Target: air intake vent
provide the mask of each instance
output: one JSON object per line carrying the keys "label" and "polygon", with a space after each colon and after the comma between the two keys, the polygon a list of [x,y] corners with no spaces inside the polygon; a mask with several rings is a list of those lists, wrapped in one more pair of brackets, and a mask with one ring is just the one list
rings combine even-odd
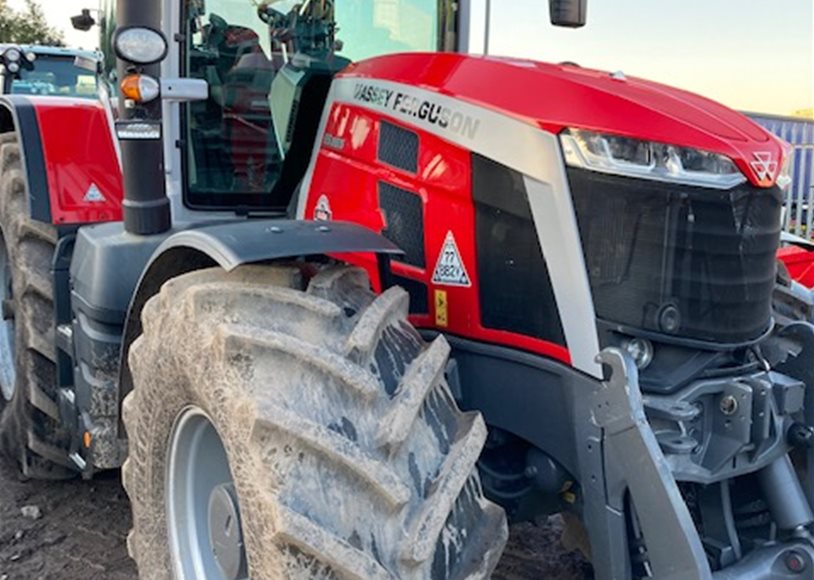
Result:
{"label": "air intake vent", "polygon": [[565,338],[551,281],[532,216],[528,198],[522,175],[515,171],[490,159],[472,154],[473,197],[476,209],[475,224],[481,317],[484,327],[521,334],[566,346]]}
{"label": "air intake vent", "polygon": [[424,269],[425,263],[423,219],[423,206],[421,198],[416,194],[384,182],[379,182],[379,205],[385,216],[386,225],[383,235],[404,250],[405,255],[393,259]]}
{"label": "air intake vent", "polygon": [[378,156],[380,160],[394,167],[413,173],[417,173],[418,157],[418,145],[419,139],[417,134],[413,132],[383,121],[380,125],[378,152]]}

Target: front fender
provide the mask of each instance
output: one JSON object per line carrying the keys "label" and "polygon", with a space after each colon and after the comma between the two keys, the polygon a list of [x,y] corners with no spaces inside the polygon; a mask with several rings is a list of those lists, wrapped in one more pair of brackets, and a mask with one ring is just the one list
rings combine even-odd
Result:
{"label": "front fender", "polygon": [[312,221],[271,219],[267,220],[229,222],[184,230],[172,235],[160,245],[151,260],[151,264],[160,259],[161,255],[173,249],[186,248],[204,253],[220,266],[229,271],[242,264],[302,256],[311,256],[346,253],[402,254],[401,250],[394,244],[379,234],[356,224],[341,222],[316,222]]}
{"label": "front fender", "polygon": [[2,131],[16,131],[20,144],[21,158],[26,176],[31,217],[36,220],[57,225],[85,224],[121,220],[123,191],[121,168],[108,112],[99,100],[71,98],[7,95],[0,98],[0,107],[5,111]]}
{"label": "front fender", "polygon": [[125,323],[120,361],[119,394],[121,399],[133,388],[128,366],[129,345],[141,334],[141,311],[148,300],[159,291],[162,285],[170,279],[188,272],[217,265],[229,271],[241,265],[293,258],[339,254],[372,253],[389,256],[403,253],[396,245],[377,233],[356,224],[340,222],[320,222],[296,220],[269,219],[265,220],[234,221],[185,229],[171,235],[156,249],[144,270],[132,296]]}

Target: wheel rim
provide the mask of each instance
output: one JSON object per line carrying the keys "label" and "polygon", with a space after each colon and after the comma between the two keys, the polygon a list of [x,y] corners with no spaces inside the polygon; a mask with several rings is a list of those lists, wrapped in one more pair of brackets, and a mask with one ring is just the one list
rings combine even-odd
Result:
{"label": "wheel rim", "polygon": [[0,233],[0,305],[2,305],[2,315],[0,319],[0,391],[6,400],[11,400],[14,393],[16,381],[15,356],[15,331],[13,305],[14,307],[12,286],[10,262],[4,238]]}
{"label": "wheel rim", "polygon": [[172,561],[176,577],[184,580],[198,578],[235,580],[248,577],[245,551],[242,540],[239,508],[227,457],[222,441],[210,419],[200,408],[192,406],[184,409],[175,420],[170,441],[166,486],[167,492],[167,516]]}

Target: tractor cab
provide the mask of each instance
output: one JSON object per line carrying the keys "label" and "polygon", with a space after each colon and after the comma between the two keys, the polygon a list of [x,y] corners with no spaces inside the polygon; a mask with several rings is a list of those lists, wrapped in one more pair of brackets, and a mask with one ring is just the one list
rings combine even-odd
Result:
{"label": "tractor cab", "polygon": [[[193,98],[171,90],[150,92],[150,102],[140,96],[122,102],[118,135],[123,138],[124,164],[128,164],[127,148],[139,149],[138,159],[162,158],[168,167],[166,184],[141,179],[133,184],[134,195],[151,201],[149,208],[166,214],[157,221],[166,227],[170,205],[176,220],[191,222],[212,220],[214,215],[288,215],[311,158],[323,109],[333,77],[349,65],[371,57],[397,53],[484,52],[488,35],[489,3],[480,1],[390,0],[325,0],[291,1],[196,0],[171,4],[173,18],[162,17],[165,52],[157,41],[159,60],[121,65],[129,59],[120,59],[119,79],[136,76],[130,83],[135,87],[147,75],[150,83],[206,83]],[[553,25],[579,27],[585,22],[585,0],[551,1],[551,21]],[[155,140],[158,126],[179,145],[162,149]],[[159,98],[178,103],[163,120]],[[170,201],[169,206],[159,201],[165,189]]]}

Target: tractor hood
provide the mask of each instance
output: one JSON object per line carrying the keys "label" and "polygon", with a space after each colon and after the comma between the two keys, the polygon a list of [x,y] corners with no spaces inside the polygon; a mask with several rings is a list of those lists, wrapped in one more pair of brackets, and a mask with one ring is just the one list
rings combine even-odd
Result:
{"label": "tractor hood", "polygon": [[360,62],[343,71],[342,76],[385,80],[430,90],[514,117],[554,134],[571,127],[710,151],[730,157],[754,186],[767,187],[774,185],[787,151],[785,144],[745,116],[711,100],[689,92],[622,74],[582,68],[572,64],[555,65],[520,59],[485,57],[445,53],[415,53],[384,56]]}

